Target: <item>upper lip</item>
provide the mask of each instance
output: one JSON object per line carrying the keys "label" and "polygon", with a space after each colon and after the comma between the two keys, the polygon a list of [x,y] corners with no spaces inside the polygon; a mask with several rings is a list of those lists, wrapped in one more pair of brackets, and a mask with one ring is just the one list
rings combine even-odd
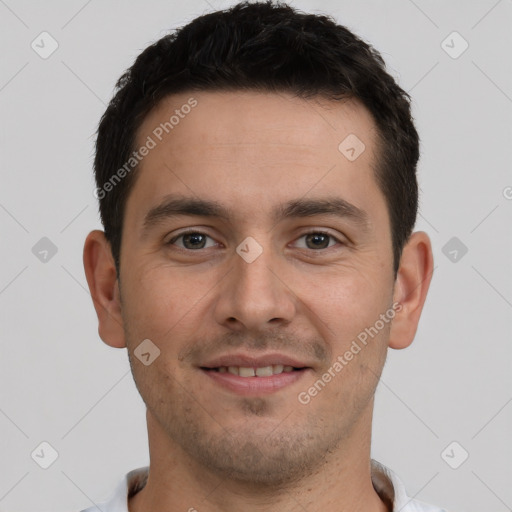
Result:
{"label": "upper lip", "polygon": [[240,353],[236,354],[234,353],[219,356],[199,366],[203,368],[213,368],[234,366],[243,367],[253,367],[255,368],[276,365],[291,366],[297,368],[303,368],[310,367],[310,365],[286,354],[276,353],[270,353],[258,356],[254,355]]}

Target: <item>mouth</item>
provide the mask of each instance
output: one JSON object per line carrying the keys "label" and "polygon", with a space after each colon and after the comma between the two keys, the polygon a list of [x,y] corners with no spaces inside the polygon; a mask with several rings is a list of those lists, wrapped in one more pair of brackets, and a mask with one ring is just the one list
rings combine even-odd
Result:
{"label": "mouth", "polygon": [[222,358],[204,366],[199,366],[202,373],[218,385],[240,395],[253,396],[272,393],[276,392],[302,379],[307,372],[312,371],[312,368],[290,358],[273,355],[264,358],[236,357]]}
{"label": "mouth", "polygon": [[208,371],[212,371],[225,374],[228,373],[244,378],[257,377],[270,377],[274,375],[279,375],[283,373],[289,373],[293,371],[299,371],[305,368],[298,368],[288,365],[276,364],[278,365],[272,365],[261,367],[228,366],[222,366],[214,368],[208,368],[204,367],[201,369]]}

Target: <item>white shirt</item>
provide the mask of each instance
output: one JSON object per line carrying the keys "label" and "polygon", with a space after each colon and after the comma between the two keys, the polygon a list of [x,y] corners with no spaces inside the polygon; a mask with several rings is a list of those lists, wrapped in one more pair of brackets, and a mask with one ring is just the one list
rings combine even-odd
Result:
{"label": "white shirt", "polygon": [[[372,459],[371,462],[371,473],[373,486],[378,494],[385,502],[389,501],[393,503],[393,512],[448,512],[445,510],[408,497],[403,482],[387,467]],[[108,500],[80,512],[98,512],[99,509],[103,512],[128,512],[128,496],[132,496],[142,489],[146,483],[149,467],[142,467],[131,471],[120,481],[115,491]]]}

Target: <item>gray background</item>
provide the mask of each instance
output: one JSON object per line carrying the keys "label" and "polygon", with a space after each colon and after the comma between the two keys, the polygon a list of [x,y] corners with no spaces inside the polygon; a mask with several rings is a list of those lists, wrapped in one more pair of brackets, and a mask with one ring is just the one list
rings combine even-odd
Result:
{"label": "gray background", "polygon": [[[211,0],[125,2],[89,0],[35,2],[0,0],[0,151],[0,215],[2,254],[0,273],[1,354],[0,365],[0,431],[2,443],[0,462],[0,511],[75,511],[106,498],[126,471],[149,463],[144,408],[130,374],[126,351],[107,347],[97,336],[97,323],[82,267],[82,247],[87,232],[100,226],[93,190],[92,165],[94,133],[118,77],[147,44],[202,13],[236,3]],[[377,393],[372,456],[394,470],[404,481],[410,495],[457,512],[512,511],[512,385],[511,358],[512,262],[512,176],[511,172],[512,80],[512,1],[387,1],[294,0],[289,3],[305,11],[328,13],[380,49],[392,72],[413,98],[415,115],[422,140],[422,157],[419,172],[422,196],[418,229],[426,230],[432,238],[436,269],[417,337],[410,349],[391,352]],[[49,50],[51,41],[38,35],[45,30],[58,42],[59,48],[45,60],[31,48],[32,41]],[[47,448],[36,450],[44,440],[58,452],[58,459],[47,469],[42,469],[31,456],[35,449],[41,463],[50,456]],[[58,248],[55,255],[43,253],[48,241],[35,245],[45,236]],[[465,42],[452,32],[457,31],[470,46],[459,56]],[[455,470],[462,460],[466,450],[470,457]]]}

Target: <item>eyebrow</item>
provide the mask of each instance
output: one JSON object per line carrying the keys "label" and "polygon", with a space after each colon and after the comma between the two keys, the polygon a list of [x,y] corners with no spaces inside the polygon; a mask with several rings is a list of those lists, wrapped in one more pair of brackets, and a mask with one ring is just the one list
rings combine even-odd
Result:
{"label": "eyebrow", "polygon": [[[328,198],[291,200],[274,208],[272,212],[272,218],[275,223],[290,218],[301,218],[322,215],[330,215],[347,219],[355,223],[361,228],[365,230],[369,229],[369,220],[367,212],[339,197],[326,197]],[[150,209],[145,216],[143,226],[144,233],[161,222],[180,216],[191,216],[215,218],[227,221],[235,217],[234,211],[215,201],[200,199],[171,196],[167,196],[160,204]]]}

